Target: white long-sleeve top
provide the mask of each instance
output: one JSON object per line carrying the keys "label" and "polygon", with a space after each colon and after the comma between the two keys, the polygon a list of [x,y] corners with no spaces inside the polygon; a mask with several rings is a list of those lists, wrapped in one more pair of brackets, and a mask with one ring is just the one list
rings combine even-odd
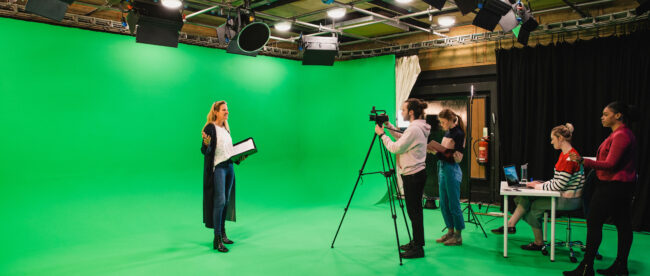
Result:
{"label": "white long-sleeve top", "polygon": [[[388,130],[397,139],[394,143],[389,136],[383,135],[381,140],[389,151],[397,155],[397,163],[402,171],[402,175],[411,175],[425,169],[426,151],[427,139],[429,135],[431,127],[427,124],[425,120],[413,120],[403,134]],[[394,128],[390,123],[389,127]]]}
{"label": "white long-sleeve top", "polygon": [[214,166],[231,158],[234,154],[234,150],[233,146],[232,139],[228,130],[223,127],[217,126],[215,124],[216,132],[216,145],[214,161]]}

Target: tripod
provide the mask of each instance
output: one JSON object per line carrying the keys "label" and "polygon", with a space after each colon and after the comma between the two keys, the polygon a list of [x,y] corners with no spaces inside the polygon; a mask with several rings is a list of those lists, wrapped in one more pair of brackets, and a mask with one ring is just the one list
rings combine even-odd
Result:
{"label": "tripod", "polygon": [[354,186],[335,235],[330,248],[334,248],[334,244],[338,235],[354,194],[360,181],[364,175],[377,174],[382,174],[385,178],[390,209],[391,216],[393,220],[396,240],[397,249],[400,265],[402,265],[402,258],[399,247],[400,245],[397,224],[397,213],[395,200],[396,198],[402,212],[409,239],[411,241],[411,236],[406,218],[403,202],[399,196],[399,191],[397,187],[397,181],[395,173],[395,167],[392,159],[391,159],[388,151],[381,141],[379,141],[380,152],[382,163],[382,171],[364,173],[364,169],[368,160],[374,144],[378,137],[379,136],[375,133],[358,175],[358,177]]}
{"label": "tripod", "polygon": [[[471,160],[467,161],[468,166],[467,171],[469,175],[468,180],[468,188],[469,192],[468,197],[468,203],[466,207],[462,210],[463,214],[467,210],[467,218],[466,222],[473,224],[480,227],[482,231],[487,239],[487,235],[481,223],[478,219],[471,205],[471,196],[472,192],[471,185]],[[469,142],[470,148],[470,155],[471,157],[472,134],[472,130],[471,126],[472,122],[472,105],[474,94],[474,86],[472,85],[471,87],[469,100],[468,104],[467,129],[467,138]]]}

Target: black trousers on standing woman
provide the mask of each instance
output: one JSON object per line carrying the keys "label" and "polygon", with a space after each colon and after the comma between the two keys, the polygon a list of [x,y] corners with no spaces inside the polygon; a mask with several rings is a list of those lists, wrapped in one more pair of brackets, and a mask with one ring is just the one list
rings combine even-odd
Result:
{"label": "black trousers on standing woman", "polygon": [[602,240],[602,228],[606,220],[611,217],[617,229],[618,237],[617,259],[627,265],[627,262],[633,238],[631,222],[631,205],[634,188],[634,183],[628,182],[595,180],[595,190],[590,202],[589,211],[587,218],[587,246],[583,262],[593,267],[594,259]]}

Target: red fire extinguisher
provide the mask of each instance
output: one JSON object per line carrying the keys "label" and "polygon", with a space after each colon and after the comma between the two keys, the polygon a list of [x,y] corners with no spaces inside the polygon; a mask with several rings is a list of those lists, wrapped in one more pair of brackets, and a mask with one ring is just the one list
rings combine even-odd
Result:
{"label": "red fire extinguisher", "polygon": [[488,160],[488,155],[489,137],[487,136],[483,136],[478,142],[478,147],[477,162],[482,165],[483,165],[487,164]]}

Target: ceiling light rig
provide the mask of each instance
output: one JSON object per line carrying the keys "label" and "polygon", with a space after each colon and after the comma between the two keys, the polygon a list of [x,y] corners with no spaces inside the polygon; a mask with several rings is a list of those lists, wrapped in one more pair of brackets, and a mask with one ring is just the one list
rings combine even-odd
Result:
{"label": "ceiling light rig", "polygon": [[69,6],[74,0],[29,0],[25,6],[25,11],[31,13],[60,22],[64,17],[67,10]]}
{"label": "ceiling light rig", "polygon": [[269,27],[265,23],[259,22],[255,22],[255,16],[251,10],[237,9],[237,16],[234,18],[228,17],[225,23],[217,28],[217,36],[220,44],[227,44],[226,52],[231,53],[245,55],[255,57],[264,47],[270,38],[271,33]]}
{"label": "ceiling light rig", "polygon": [[346,8],[342,7],[338,7],[340,8],[334,8],[327,11],[328,16],[332,18],[337,19],[344,17],[346,13]]}
{"label": "ceiling light rig", "polygon": [[[179,33],[184,24],[182,12],[182,2],[177,0],[164,0],[160,3],[153,2],[142,0],[131,1],[126,7],[130,7],[126,19],[130,32],[136,35],[136,42],[171,47],[177,47],[178,43]],[[170,3],[166,3],[171,6],[165,6],[165,1],[178,1],[176,8],[172,8]]]}
{"label": "ceiling light rig", "polygon": [[290,30],[292,25],[291,22],[287,21],[283,21],[275,24],[275,29],[282,32],[285,32]]}
{"label": "ceiling light rig", "polygon": [[450,27],[454,25],[455,23],[455,17],[451,16],[440,16],[442,17],[438,17],[438,25],[440,25],[442,27]]}
{"label": "ceiling light rig", "polygon": [[177,9],[181,7],[182,5],[182,1],[178,0],[161,0],[162,5],[167,8],[172,9]]}

